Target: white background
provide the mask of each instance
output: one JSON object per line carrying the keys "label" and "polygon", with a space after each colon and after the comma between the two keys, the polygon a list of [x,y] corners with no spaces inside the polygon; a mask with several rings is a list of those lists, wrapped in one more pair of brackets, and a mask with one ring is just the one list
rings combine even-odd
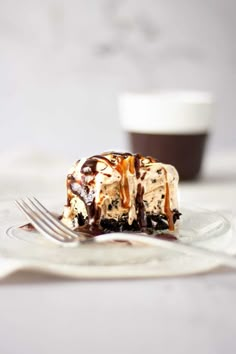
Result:
{"label": "white background", "polygon": [[187,89],[210,90],[216,97],[215,121],[213,133],[208,147],[210,153],[231,148],[236,146],[235,132],[236,128],[235,112],[236,106],[235,93],[236,89],[235,62],[236,2],[232,0],[144,0],[125,0],[121,1],[109,0],[20,0],[0,1],[0,154],[11,150],[46,151],[73,160],[81,156],[111,149],[125,149],[127,145],[126,137],[121,129],[118,118],[117,95],[125,90],[140,89]]}

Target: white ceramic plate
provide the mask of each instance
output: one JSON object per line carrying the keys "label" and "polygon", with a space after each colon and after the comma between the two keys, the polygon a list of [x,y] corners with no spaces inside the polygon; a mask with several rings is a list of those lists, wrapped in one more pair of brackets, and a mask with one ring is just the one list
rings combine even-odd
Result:
{"label": "white ceramic plate", "polygon": [[[76,278],[128,278],[185,275],[208,271],[220,265],[217,261],[203,257],[188,255],[166,249],[162,247],[155,247],[140,245],[128,245],[119,243],[111,244],[94,244],[72,248],[63,248],[47,240],[37,232],[21,230],[18,226],[26,223],[26,219],[20,212],[12,201],[0,201],[0,276],[3,277],[19,269],[27,269],[41,271]],[[236,253],[236,244],[232,232],[230,222],[221,214],[197,208],[181,208],[182,215],[179,227],[179,239],[191,244],[232,254]],[[42,202],[52,211],[58,211],[58,207],[61,203],[49,199]]]}

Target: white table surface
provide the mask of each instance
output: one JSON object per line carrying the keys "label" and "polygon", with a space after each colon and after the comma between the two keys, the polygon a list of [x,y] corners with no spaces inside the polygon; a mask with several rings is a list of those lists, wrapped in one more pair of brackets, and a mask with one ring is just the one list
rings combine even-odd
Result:
{"label": "white table surface", "polygon": [[[184,277],[160,279],[104,281],[86,281],[70,280],[47,275],[31,273],[18,273],[0,282],[0,354],[84,353],[184,353],[219,354],[223,353],[232,354],[236,352],[236,272],[223,268],[207,274]],[[49,193],[57,193],[63,199],[65,195],[63,181],[65,172],[63,163],[53,163],[38,156],[27,154],[23,160],[18,159],[21,154],[12,153],[11,159],[2,156],[1,166],[5,166],[0,178],[0,191],[2,199],[31,192],[41,197]],[[202,179],[197,182],[180,184],[180,194],[181,200],[204,206],[211,209],[228,211],[235,215],[236,209],[234,202],[236,194],[236,151],[209,159]]]}

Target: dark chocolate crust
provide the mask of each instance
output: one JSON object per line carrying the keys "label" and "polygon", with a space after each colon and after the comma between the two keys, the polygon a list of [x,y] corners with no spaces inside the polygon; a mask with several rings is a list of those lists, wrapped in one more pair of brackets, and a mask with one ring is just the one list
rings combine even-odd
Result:
{"label": "dark chocolate crust", "polygon": [[[117,220],[112,218],[102,218],[98,227],[101,233],[118,232],[122,232],[126,231],[131,232],[145,232],[149,234],[159,231],[168,230],[168,224],[167,217],[162,214],[156,215],[158,214],[147,214],[145,218],[145,226],[140,226],[137,220],[134,220],[131,226],[128,222],[128,216],[124,215]],[[77,216],[79,226],[82,227],[86,226],[88,223],[88,218],[85,219],[80,212]],[[174,224],[180,217],[181,213],[177,209],[173,209],[173,218]]]}

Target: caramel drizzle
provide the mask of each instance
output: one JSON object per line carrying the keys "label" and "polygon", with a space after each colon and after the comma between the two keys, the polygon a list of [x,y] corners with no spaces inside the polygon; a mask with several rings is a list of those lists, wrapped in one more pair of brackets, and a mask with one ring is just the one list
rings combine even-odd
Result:
{"label": "caramel drizzle", "polygon": [[167,217],[169,228],[170,231],[174,231],[174,226],[173,213],[170,207],[170,198],[169,185],[167,176],[167,172],[165,168],[163,168],[164,173],[165,177],[165,199],[164,210]]}
{"label": "caramel drizzle", "polygon": [[[133,174],[137,171],[135,164],[135,156],[129,153],[123,153],[111,152],[109,153],[105,153],[101,155],[96,155],[91,158],[92,159],[96,158],[95,159],[99,161],[99,160],[107,163],[109,166],[118,171],[121,177],[120,184],[120,194],[121,204],[123,208],[130,208],[130,194],[128,178],[127,172],[129,171],[132,175]],[[117,163],[113,163],[107,158],[103,155],[106,155],[109,154],[116,158]]]}
{"label": "caramel drizzle", "polygon": [[[131,208],[130,198],[130,194],[128,178],[127,172],[129,171],[132,175],[136,174],[136,178],[139,179],[140,177],[140,164],[139,160],[141,155],[131,155],[127,157],[122,156],[118,158],[118,163],[116,166],[116,170],[120,173],[121,177],[120,189],[121,203],[124,208]],[[140,227],[142,229],[146,227],[145,214],[145,209],[143,201],[144,187],[143,188],[140,182],[137,187],[137,191],[135,199],[135,203],[137,215],[137,220]]]}
{"label": "caramel drizzle", "polygon": [[118,163],[115,167],[115,168],[120,174],[121,178],[120,185],[120,189],[121,203],[122,207],[127,208],[131,207],[130,202],[130,194],[128,178],[127,172],[130,171],[130,173],[134,174],[135,170],[134,161],[134,157],[130,156],[126,158],[124,156],[120,156],[118,159]]}

